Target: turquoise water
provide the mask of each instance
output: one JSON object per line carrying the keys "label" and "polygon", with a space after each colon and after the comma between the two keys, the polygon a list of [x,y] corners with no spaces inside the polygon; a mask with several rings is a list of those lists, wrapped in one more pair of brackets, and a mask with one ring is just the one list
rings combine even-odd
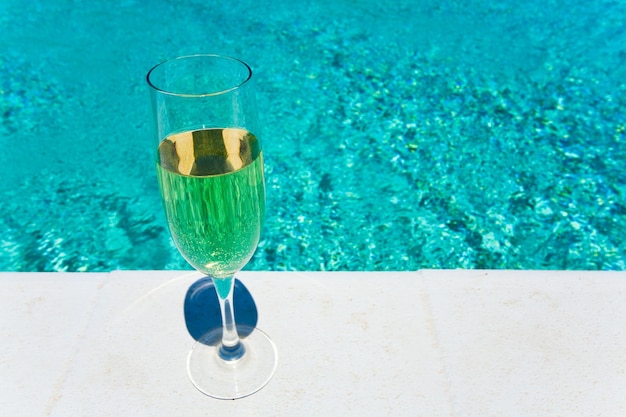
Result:
{"label": "turquoise water", "polygon": [[161,206],[152,159],[149,102],[144,77],[149,67],[169,57],[204,52],[234,55],[248,62],[255,70],[264,129],[261,133],[266,159],[268,211],[262,242],[248,270],[402,270],[424,268],[610,269],[626,268],[626,31],[625,1],[450,1],[392,1],[386,4],[374,0],[310,2],[267,1],[218,2],[194,0],[97,2],[35,1],[0,0],[0,147],[0,271],[105,271],[115,269],[188,268],[171,243]]}

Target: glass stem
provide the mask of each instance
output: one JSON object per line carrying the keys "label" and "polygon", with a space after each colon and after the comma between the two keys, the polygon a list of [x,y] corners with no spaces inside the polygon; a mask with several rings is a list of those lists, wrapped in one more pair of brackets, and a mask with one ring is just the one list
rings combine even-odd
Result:
{"label": "glass stem", "polygon": [[218,353],[221,358],[226,361],[233,361],[242,357],[245,351],[244,347],[239,338],[236,325],[235,319],[233,302],[234,284],[234,277],[228,277],[230,278],[220,279],[219,282],[214,281],[219,299],[222,319],[222,341],[218,349]]}

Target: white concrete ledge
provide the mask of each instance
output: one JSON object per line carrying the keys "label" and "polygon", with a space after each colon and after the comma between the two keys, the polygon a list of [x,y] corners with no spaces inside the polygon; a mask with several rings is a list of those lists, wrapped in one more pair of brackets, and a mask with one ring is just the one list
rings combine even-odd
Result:
{"label": "white concrete ledge", "polygon": [[0,274],[0,416],[8,416],[336,416],[626,416],[626,272],[443,271],[342,273],[244,272],[239,277],[254,297],[259,312],[258,326],[271,335],[279,350],[279,366],[273,381],[259,393],[237,401],[214,400],[199,393],[187,379],[185,366],[188,351],[194,341],[185,324],[184,303],[186,292],[201,275],[182,271],[117,271],[110,274]]}

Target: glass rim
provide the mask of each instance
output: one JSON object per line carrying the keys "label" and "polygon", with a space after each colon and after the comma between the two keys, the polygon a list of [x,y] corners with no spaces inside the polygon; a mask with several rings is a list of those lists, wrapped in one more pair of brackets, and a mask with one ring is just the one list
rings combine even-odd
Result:
{"label": "glass rim", "polygon": [[[247,83],[252,77],[252,69],[248,64],[240,59],[225,55],[215,54],[193,54],[191,55],[185,55],[167,59],[153,66],[148,72],[146,76],[146,80],[149,86],[154,90],[166,95],[181,97],[206,97],[223,95],[238,89]],[[218,91],[206,93],[200,93],[196,94],[190,93],[179,93],[158,87],[150,78],[152,73],[159,68],[169,63],[179,60],[189,59],[192,58],[218,58],[237,62],[243,65],[247,70],[248,74],[246,78],[232,87]]]}

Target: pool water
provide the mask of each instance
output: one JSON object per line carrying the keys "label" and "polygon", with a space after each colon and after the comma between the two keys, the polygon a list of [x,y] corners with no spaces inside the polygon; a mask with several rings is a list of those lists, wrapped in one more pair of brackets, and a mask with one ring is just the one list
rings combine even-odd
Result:
{"label": "pool water", "polygon": [[145,73],[155,64],[169,57],[197,53],[219,53],[239,57],[253,66],[264,129],[260,133],[266,159],[267,217],[259,247],[247,270],[410,270],[422,268],[618,269],[626,268],[626,31],[626,2],[611,0],[450,1],[428,0],[303,2],[251,0],[237,2],[124,0],[119,2],[32,1],[0,0],[0,147],[0,271],[92,271],[189,268],[171,243],[160,200],[153,161],[151,119]]}

